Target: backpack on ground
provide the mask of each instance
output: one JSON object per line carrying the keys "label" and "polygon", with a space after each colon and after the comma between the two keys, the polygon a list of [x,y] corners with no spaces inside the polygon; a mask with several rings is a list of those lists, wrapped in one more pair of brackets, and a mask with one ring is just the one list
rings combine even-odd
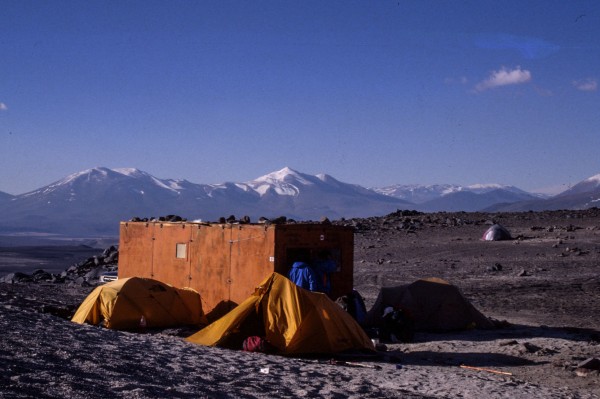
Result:
{"label": "backpack on ground", "polygon": [[266,348],[266,346],[265,339],[261,337],[257,336],[248,336],[243,342],[243,351],[252,352],[265,352]]}
{"label": "backpack on ground", "polygon": [[407,311],[400,309],[395,309],[392,307],[385,308],[382,320],[382,325],[380,329],[380,339],[384,342],[390,342],[394,343],[401,342],[411,342],[414,338],[414,332],[415,330],[413,318],[409,315]]}
{"label": "backpack on ground", "polygon": [[353,289],[351,293],[341,296],[335,301],[356,320],[359,324],[363,327],[366,321],[366,316],[367,312],[365,303],[363,298],[359,292]]}

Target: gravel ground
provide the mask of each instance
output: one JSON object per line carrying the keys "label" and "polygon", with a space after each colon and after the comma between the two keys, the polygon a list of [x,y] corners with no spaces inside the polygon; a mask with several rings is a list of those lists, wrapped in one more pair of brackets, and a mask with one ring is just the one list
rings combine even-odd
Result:
{"label": "gravel ground", "polygon": [[[587,359],[600,359],[600,210],[502,214],[464,213],[417,214],[403,211],[380,218],[358,219],[335,222],[355,225],[355,286],[371,306],[381,287],[407,284],[424,277],[441,277],[458,286],[466,297],[485,315],[508,323],[505,328],[483,331],[476,330],[439,334],[418,332],[413,343],[391,344],[375,358],[363,359],[354,364],[330,364],[328,359],[299,359],[198,346],[182,340],[189,331],[175,329],[146,333],[122,332],[71,323],[67,317],[92,289],[68,284],[0,284],[0,365],[0,398],[108,397],[171,398],[221,397],[228,398],[306,397],[353,398],[437,397],[442,398],[529,398],[533,397],[600,398],[600,377],[597,368],[584,364]],[[510,230],[515,240],[496,242],[481,242],[480,237],[493,221]]]}

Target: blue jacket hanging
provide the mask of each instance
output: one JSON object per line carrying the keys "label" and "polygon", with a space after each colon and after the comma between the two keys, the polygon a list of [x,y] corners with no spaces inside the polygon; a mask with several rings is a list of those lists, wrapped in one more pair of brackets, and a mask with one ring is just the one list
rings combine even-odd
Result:
{"label": "blue jacket hanging", "polygon": [[312,291],[318,291],[320,287],[319,281],[317,276],[315,272],[307,263],[303,262],[295,262],[292,266],[289,275],[289,279],[295,284],[300,287]]}

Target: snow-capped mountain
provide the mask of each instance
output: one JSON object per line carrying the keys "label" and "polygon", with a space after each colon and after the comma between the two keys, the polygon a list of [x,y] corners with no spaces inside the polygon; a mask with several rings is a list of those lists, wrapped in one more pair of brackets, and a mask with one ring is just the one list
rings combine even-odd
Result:
{"label": "snow-capped mountain", "polygon": [[588,178],[576,184],[569,189],[553,197],[545,199],[538,199],[512,203],[508,204],[497,204],[485,209],[493,212],[504,211],[536,211],[549,210],[572,209],[585,209],[593,207],[600,207],[600,174]]}
{"label": "snow-capped mountain", "polygon": [[175,184],[173,181],[161,181],[143,172],[129,174],[101,167],[72,174],[58,181],[31,192],[16,196],[9,203],[0,204],[0,210],[6,217],[0,223],[0,230],[36,231],[77,234],[81,231],[99,234],[109,230],[114,230],[114,218],[123,219],[132,217],[132,212],[153,210],[162,204],[174,203],[179,197],[178,191],[168,186]]}
{"label": "snow-capped mountain", "polygon": [[561,193],[556,196],[558,197],[563,197],[576,195],[589,193],[600,192],[600,174],[597,174],[586,179],[576,184],[570,188]]}
{"label": "snow-capped mountain", "polygon": [[527,195],[531,196],[532,194],[513,186],[497,184],[477,184],[465,186],[450,184],[418,185],[404,185],[399,184],[380,188],[373,188],[373,190],[379,193],[392,196],[398,198],[417,204],[425,203],[432,200],[436,200],[442,197],[457,193],[466,192],[477,194],[486,194],[490,192],[496,192],[500,191],[504,192],[513,193],[519,196]]}
{"label": "snow-capped mountain", "polygon": [[301,173],[286,167],[281,170],[266,175],[245,183],[252,190],[260,196],[260,205],[274,214],[286,215],[298,219],[319,219],[322,215],[330,218],[353,217],[362,217],[385,214],[400,208],[415,207],[410,203],[402,200],[379,194],[358,185],[343,183],[328,175],[324,174],[313,176]]}
{"label": "snow-capped mountain", "polygon": [[379,193],[402,199],[416,204],[420,204],[440,197],[448,193],[460,190],[461,186],[446,184],[424,185],[405,185],[398,184],[379,188],[373,188],[373,190]]}
{"label": "snow-capped mountain", "polygon": [[84,235],[105,234],[115,234],[118,230],[118,222],[135,216],[142,217],[161,216],[173,214],[189,219],[216,220],[222,216],[235,215],[239,217],[247,215],[256,220],[261,216],[272,218],[282,215],[299,220],[317,220],[324,216],[334,219],[345,217],[362,217],[385,214],[412,205],[404,201],[376,193],[359,186],[341,182],[328,175],[311,176],[286,168],[245,183],[197,184],[184,180],[160,179],[138,169],[113,169],[98,167],[73,174],[37,190],[13,197],[9,201],[0,203],[0,211],[5,216],[0,222],[0,231],[26,231]]}
{"label": "snow-capped mountain", "polygon": [[39,232],[81,236],[117,234],[119,222],[136,216],[143,217],[178,215],[190,220],[199,219],[213,222],[222,216],[235,215],[239,218],[246,215],[255,221],[262,216],[269,218],[284,216],[299,220],[317,220],[324,216],[333,219],[384,215],[399,209],[414,209],[424,211],[519,211],[555,209],[580,209],[600,205],[600,175],[590,177],[557,196],[547,199],[541,199],[515,187],[492,184],[465,186],[445,184],[426,186],[398,185],[375,189],[368,189],[358,185],[341,182],[326,174],[308,175],[287,167],[246,182],[228,182],[217,184],[196,184],[186,180],[160,179],[146,172],[131,168],[113,169],[98,167],[73,174],[34,191],[16,196],[0,193],[0,232]]}
{"label": "snow-capped mountain", "polygon": [[516,187],[497,184],[479,184],[464,186],[449,184],[437,184],[433,185],[396,185],[372,189],[382,194],[388,195],[415,203],[418,210],[431,212],[436,211],[478,211],[498,203],[509,203],[535,199],[537,197]]}
{"label": "snow-capped mountain", "polygon": [[470,212],[483,210],[495,204],[502,203],[512,203],[520,201],[532,200],[538,198],[530,194],[523,192],[522,193],[503,189],[497,189],[489,191],[485,191],[478,193],[476,191],[464,190],[453,192],[423,203],[418,206],[420,210],[429,212],[442,211],[463,211]]}

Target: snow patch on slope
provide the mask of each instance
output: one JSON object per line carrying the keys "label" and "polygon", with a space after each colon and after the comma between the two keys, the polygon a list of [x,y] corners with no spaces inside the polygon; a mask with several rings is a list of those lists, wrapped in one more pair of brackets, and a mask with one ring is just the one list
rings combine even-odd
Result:
{"label": "snow patch on slope", "polygon": [[600,174],[589,177],[583,181],[589,183],[595,183],[599,185],[600,185]]}
{"label": "snow patch on slope", "polygon": [[284,168],[278,171],[273,172],[253,180],[253,182],[260,183],[266,183],[273,184],[291,182],[297,182],[304,185],[312,185],[313,183],[306,179],[298,172],[288,167],[284,167]]}
{"label": "snow patch on slope", "polygon": [[261,197],[270,192],[274,192],[279,195],[288,196],[295,196],[299,194],[301,190],[300,186],[305,186],[314,185],[314,183],[307,179],[300,173],[288,167],[282,169],[260,177],[247,183],[248,186],[258,193]]}

